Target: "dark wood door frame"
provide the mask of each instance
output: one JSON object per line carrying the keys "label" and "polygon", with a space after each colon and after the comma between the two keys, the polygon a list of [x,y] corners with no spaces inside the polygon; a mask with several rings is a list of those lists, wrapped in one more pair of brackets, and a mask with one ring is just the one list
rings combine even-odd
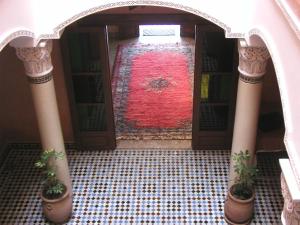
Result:
{"label": "dark wood door frame", "polygon": [[[225,32],[221,28],[217,26],[206,20],[194,15],[190,14],[112,14],[94,14],[89,16],[82,19],[76,23],[72,24],[67,30],[78,29],[93,28],[101,26],[112,25],[126,25],[153,24],[193,24],[203,31],[212,31]],[[197,41],[196,41],[195,52],[194,86],[193,111],[193,117],[192,146],[195,150],[199,148],[199,130],[197,131],[194,129],[198,129],[199,121],[199,103],[195,102],[199,99],[199,83],[200,85],[199,71],[201,71],[201,47]],[[227,136],[215,134],[213,135],[222,142],[232,136],[232,124],[229,124],[230,127]],[[215,142],[216,139],[209,134],[207,134],[202,137],[208,138],[209,142]],[[231,123],[234,117],[234,110],[230,110],[230,117]],[[232,96],[232,102],[231,104],[235,105],[235,98],[234,96],[235,92],[233,89]],[[201,39],[201,33],[196,32],[198,40]],[[236,90],[236,86],[232,88]],[[198,60],[198,63],[195,61]]]}
{"label": "dark wood door frame", "polygon": [[[112,97],[110,68],[109,64],[107,30],[105,26],[97,26],[97,28],[89,27],[79,27],[68,29],[65,33],[62,38],[62,53],[65,63],[64,68],[69,100],[74,133],[75,139],[76,144],[83,147],[93,147],[95,146],[106,149],[115,149],[116,145],[115,127],[114,120]],[[107,130],[103,132],[97,132],[89,131],[81,132],[79,127],[78,120],[78,113],[76,109],[75,93],[73,84],[71,67],[70,64],[70,57],[67,36],[70,32],[85,33],[95,33],[99,39],[99,48],[101,60],[101,70],[103,73],[104,94],[105,102],[106,107],[105,108],[107,120]],[[87,72],[82,72],[83,75]]]}
{"label": "dark wood door frame", "polygon": [[[192,143],[192,149],[219,149],[230,148],[231,146],[233,130],[233,125],[235,113],[236,95],[238,76],[238,58],[236,42],[235,43],[233,57],[233,68],[232,72],[233,77],[231,89],[229,96],[229,100],[228,107],[229,105],[228,116],[228,126],[226,131],[200,131],[199,126],[201,118],[200,117],[200,109],[201,77],[203,65],[202,64],[202,50],[203,36],[205,32],[219,32],[219,30],[208,26],[196,25],[195,56],[194,83],[193,111],[193,120]],[[209,71],[204,73],[210,73]]]}

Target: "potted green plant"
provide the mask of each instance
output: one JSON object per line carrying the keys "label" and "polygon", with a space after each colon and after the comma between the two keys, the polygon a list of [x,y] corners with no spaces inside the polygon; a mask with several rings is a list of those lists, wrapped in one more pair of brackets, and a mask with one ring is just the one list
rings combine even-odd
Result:
{"label": "potted green plant", "polygon": [[248,150],[242,151],[233,155],[234,169],[236,176],[234,184],[230,187],[227,196],[224,207],[225,217],[226,222],[230,224],[249,224],[252,219],[254,208],[254,200],[255,196],[254,187],[258,170],[255,166],[249,164],[250,156]]}
{"label": "potted green plant", "polygon": [[56,172],[55,160],[63,159],[64,155],[62,152],[57,152],[53,149],[43,151],[41,155],[39,160],[35,162],[35,167],[39,168],[42,172],[43,177],[41,195],[44,215],[45,215],[47,219],[57,224],[61,224],[67,222],[71,216],[72,210],[72,199],[70,195],[70,192],[65,184],[58,179]]}

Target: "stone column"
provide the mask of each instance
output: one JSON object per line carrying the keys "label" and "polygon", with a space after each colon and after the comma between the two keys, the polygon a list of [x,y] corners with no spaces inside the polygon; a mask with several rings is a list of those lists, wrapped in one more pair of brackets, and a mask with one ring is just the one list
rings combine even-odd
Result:
{"label": "stone column", "polygon": [[54,149],[58,152],[63,152],[65,156],[63,160],[56,160],[57,171],[58,179],[64,183],[69,189],[72,194],[72,186],[64,144],[57,103],[54,84],[52,74],[53,67],[51,61],[52,41],[48,40],[40,43],[37,47],[23,48],[16,48],[16,53],[19,59],[23,61],[28,82],[29,82],[32,94],[34,106],[38,123],[41,141],[43,149]]}
{"label": "stone column", "polygon": [[281,222],[282,220],[283,225],[300,225],[300,203],[297,203],[293,202],[288,186],[282,173],[281,175],[281,184],[282,194],[284,198],[284,205],[281,217]]}
{"label": "stone column", "polygon": [[[263,77],[266,71],[266,66],[269,55],[268,50],[264,47],[247,47],[245,41],[239,41],[238,49],[239,53],[239,65],[238,69],[240,74],[239,76],[237,98],[236,107],[234,128],[231,154],[237,153],[241,151],[248,150],[253,160],[255,152],[257,129],[262,88],[263,81]],[[235,176],[232,159],[230,163],[229,188],[234,182]]]}

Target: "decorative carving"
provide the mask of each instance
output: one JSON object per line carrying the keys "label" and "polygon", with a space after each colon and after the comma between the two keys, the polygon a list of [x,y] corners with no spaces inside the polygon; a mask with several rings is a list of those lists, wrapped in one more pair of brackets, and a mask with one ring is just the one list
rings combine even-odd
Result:
{"label": "decorative carving", "polygon": [[249,83],[254,84],[263,82],[264,75],[255,77],[251,76],[243,75],[245,74],[240,73],[239,78],[241,80],[246,83]]}
{"label": "decorative carving", "polygon": [[51,72],[47,74],[42,76],[35,77],[27,76],[27,79],[29,83],[35,84],[39,84],[46,83],[52,79],[53,77]]}
{"label": "decorative carving", "polygon": [[238,48],[239,54],[239,66],[238,68],[239,72],[246,76],[255,77],[264,75],[266,71],[267,60],[268,60],[270,56],[268,51],[267,48],[263,47],[243,47],[239,44]]}
{"label": "decorative carving", "polygon": [[49,40],[41,43],[40,43],[38,47],[26,48],[16,48],[16,53],[18,57],[18,58],[22,60],[24,64],[26,74],[31,77],[38,77],[43,76],[51,72],[53,68],[51,60],[52,42],[53,41]]}
{"label": "decorative carving", "polygon": [[300,203],[294,203],[291,196],[283,174],[281,174],[281,185],[282,193],[284,200],[284,205],[282,215],[285,221],[285,225],[300,225]]}
{"label": "decorative carving", "polygon": [[0,51],[11,41],[19,37],[29,37],[34,38],[34,33],[30,31],[26,30],[20,30],[16,31],[12,33],[3,40],[2,41],[0,44]]}

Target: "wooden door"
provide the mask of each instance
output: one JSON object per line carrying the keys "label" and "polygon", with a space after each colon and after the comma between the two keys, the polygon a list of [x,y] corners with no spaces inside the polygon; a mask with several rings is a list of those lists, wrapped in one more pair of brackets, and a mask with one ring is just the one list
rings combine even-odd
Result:
{"label": "wooden door", "polygon": [[76,136],[76,143],[82,147],[96,147],[104,149],[114,149],[116,145],[115,130],[114,121],[110,71],[108,49],[107,31],[106,26],[100,26],[93,28],[76,28],[66,31],[63,38],[63,44],[64,66],[69,89],[69,95],[75,138]]}
{"label": "wooden door", "polygon": [[196,32],[195,59],[194,83],[193,124],[193,135],[192,143],[193,149],[222,149],[231,147],[233,124],[235,105],[237,77],[236,43],[234,39],[226,39],[223,30],[219,30],[214,27],[196,25]]}

